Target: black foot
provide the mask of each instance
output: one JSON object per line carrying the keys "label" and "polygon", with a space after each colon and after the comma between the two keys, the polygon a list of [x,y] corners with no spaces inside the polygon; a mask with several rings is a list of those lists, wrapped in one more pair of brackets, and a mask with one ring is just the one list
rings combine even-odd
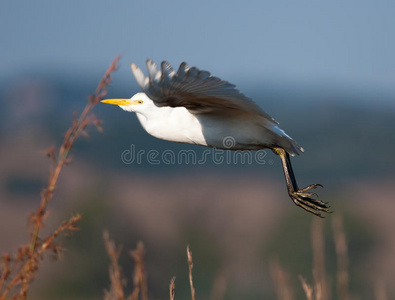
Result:
{"label": "black foot", "polygon": [[319,184],[314,184],[306,187],[302,189],[295,191],[290,191],[289,194],[291,198],[296,205],[313,214],[320,217],[323,217],[320,212],[330,213],[328,204],[318,199],[318,194],[311,192],[307,192],[318,187],[323,187]]}

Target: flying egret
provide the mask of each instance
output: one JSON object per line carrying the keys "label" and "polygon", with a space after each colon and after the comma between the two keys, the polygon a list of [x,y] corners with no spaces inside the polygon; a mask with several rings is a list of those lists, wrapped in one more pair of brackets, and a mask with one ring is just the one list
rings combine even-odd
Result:
{"label": "flying egret", "polygon": [[154,137],[170,141],[201,145],[216,148],[229,150],[229,145],[223,145],[227,138],[232,137],[232,150],[249,150],[270,149],[279,156],[281,160],[289,195],[296,205],[320,217],[322,212],[330,212],[325,202],[319,200],[317,194],[310,191],[322,185],[316,183],[299,190],[291,165],[290,157],[305,151],[279,127],[277,122],[231,84],[195,67],[190,67],[183,61],[176,73],[168,62],[163,60],[160,71],[152,60],[147,60],[148,78],[134,63],[130,65],[137,82],[144,93],[138,93],[129,99],[108,99],[101,102],[117,105],[124,110],[130,112],[135,112],[143,128]]}

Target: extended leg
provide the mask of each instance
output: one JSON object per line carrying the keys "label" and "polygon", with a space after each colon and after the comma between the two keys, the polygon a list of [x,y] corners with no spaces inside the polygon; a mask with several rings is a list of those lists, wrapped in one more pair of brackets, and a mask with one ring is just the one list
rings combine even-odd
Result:
{"label": "extended leg", "polygon": [[320,212],[324,212],[329,213],[329,208],[326,203],[318,199],[313,198],[318,195],[308,191],[316,188],[323,185],[317,184],[310,185],[303,189],[299,189],[292,168],[290,160],[289,155],[284,149],[280,148],[275,148],[274,151],[280,156],[283,168],[289,195],[293,201],[296,205],[301,207],[307,211],[312,213],[318,216],[322,217]]}

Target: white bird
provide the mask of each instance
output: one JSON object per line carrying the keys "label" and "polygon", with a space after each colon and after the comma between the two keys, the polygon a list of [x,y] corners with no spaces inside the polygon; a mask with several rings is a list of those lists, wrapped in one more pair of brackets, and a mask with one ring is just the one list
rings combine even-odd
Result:
{"label": "white bird", "polygon": [[[295,204],[316,215],[321,216],[320,212],[329,212],[328,204],[318,199],[317,195],[309,191],[321,185],[316,183],[299,190],[291,165],[290,157],[305,151],[279,127],[277,122],[231,84],[195,67],[189,67],[184,61],[176,73],[168,62],[163,60],[160,71],[152,60],[147,60],[148,77],[132,62],[131,68],[138,84],[145,93],[138,93],[129,99],[109,99],[101,101],[105,103],[119,105],[123,110],[136,113],[141,124],[148,133],[157,138],[170,141],[201,145],[216,148],[230,150],[249,150],[270,149],[280,157],[282,164],[289,195]],[[223,142],[230,137],[232,138],[232,149]]]}

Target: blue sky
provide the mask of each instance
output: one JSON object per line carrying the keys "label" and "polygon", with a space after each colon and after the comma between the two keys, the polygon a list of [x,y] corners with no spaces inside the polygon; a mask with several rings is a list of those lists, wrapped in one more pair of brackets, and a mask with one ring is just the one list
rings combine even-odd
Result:
{"label": "blue sky", "polygon": [[234,83],[250,81],[260,82],[261,79],[284,80],[307,83],[324,81],[341,83],[352,86],[369,86],[395,91],[395,1],[336,0],[326,1],[309,0],[289,1],[138,1],[101,1],[85,0],[55,1],[51,0],[31,1],[17,1],[5,0],[0,3],[1,56],[0,61],[1,77],[47,68],[70,72],[90,69],[102,72],[116,54],[123,54],[121,76],[131,76],[128,64],[133,61],[142,66],[148,57],[156,61],[167,60],[175,65],[186,61]]}

